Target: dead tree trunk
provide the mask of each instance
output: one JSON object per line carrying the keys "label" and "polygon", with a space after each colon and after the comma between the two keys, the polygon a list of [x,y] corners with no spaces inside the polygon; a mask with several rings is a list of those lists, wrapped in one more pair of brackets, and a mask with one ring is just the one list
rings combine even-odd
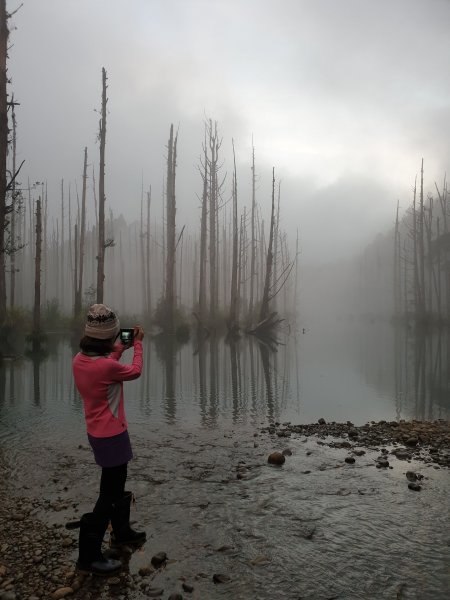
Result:
{"label": "dead tree trunk", "polygon": [[5,234],[7,225],[6,208],[7,168],[8,132],[7,107],[7,45],[9,33],[7,23],[6,0],[0,0],[0,326],[4,323],[6,312],[6,287]]}
{"label": "dead tree trunk", "polygon": [[394,315],[397,320],[400,315],[401,297],[400,276],[401,278],[400,269],[400,243],[399,220],[399,201],[397,202],[396,217],[394,235],[394,271],[393,275],[394,281]]}
{"label": "dead tree trunk", "polygon": [[440,220],[438,216],[436,225],[437,245],[437,254],[436,258],[437,266],[437,283],[436,296],[437,314],[438,322],[441,323],[442,319],[442,304],[441,300],[442,296],[441,271],[441,250],[440,227]]}
{"label": "dead tree trunk", "polygon": [[16,125],[15,106],[14,99],[12,99],[12,170],[13,178],[11,192],[11,211],[10,234],[11,244],[10,267],[10,306],[14,308],[15,302],[15,296],[16,256],[16,212],[17,208],[16,185],[15,177],[16,171],[16,142],[17,138],[16,133]]}
{"label": "dead tree trunk", "polygon": [[175,282],[175,269],[176,247],[175,234],[176,236],[176,210],[175,187],[177,135],[174,139],[173,123],[170,128],[170,136],[168,144],[167,177],[166,206],[166,241],[167,245],[166,258],[166,273],[164,309],[165,317],[163,326],[167,333],[174,333],[174,322],[175,300],[174,288]]}
{"label": "dead tree trunk", "polygon": [[200,322],[203,326],[206,318],[206,260],[207,238],[207,213],[208,191],[208,163],[206,142],[205,140],[204,159],[203,185],[202,200],[201,219],[200,242],[200,254],[199,277],[199,306],[198,306]]}
{"label": "dead tree trunk", "polygon": [[151,198],[151,186],[147,194],[147,221],[146,244],[146,271],[145,275],[146,279],[146,286],[147,290],[146,295],[147,302],[146,311],[149,321],[151,317],[152,306],[151,297],[150,274],[151,270],[150,263],[151,254],[150,256],[150,220]]}
{"label": "dead tree trunk", "polygon": [[65,223],[64,212],[64,183],[62,180],[61,189],[61,249],[60,256],[61,260],[60,265],[60,276],[61,286],[59,291],[58,289],[61,305],[61,309],[64,310],[65,286],[65,276],[64,241],[65,243],[64,234]]}
{"label": "dead tree trunk", "polygon": [[256,211],[256,192],[255,163],[255,156],[254,147],[252,147],[252,196],[251,219],[251,247],[250,270],[250,293],[248,317],[248,322],[252,322],[254,307],[255,276],[256,264],[256,231],[255,227]]}
{"label": "dead tree trunk", "polygon": [[208,129],[209,145],[211,153],[209,164],[209,210],[210,240],[209,249],[210,267],[209,271],[210,279],[210,320],[214,328],[215,324],[218,307],[218,272],[217,249],[217,239],[218,241],[217,228],[218,200],[219,194],[218,171],[218,154],[220,146],[217,129],[217,123],[214,123],[214,128],[210,119]]}
{"label": "dead tree trunk", "polygon": [[102,98],[101,117],[99,129],[100,150],[99,183],[99,208],[98,231],[97,284],[97,303],[103,303],[104,291],[105,267],[105,173],[105,153],[106,131],[106,107],[107,103],[106,88],[106,71],[102,67]]}
{"label": "dead tree trunk", "polygon": [[81,301],[79,309],[78,307],[78,256],[79,252],[78,229],[78,223],[75,223],[74,230],[74,272],[73,276],[74,294],[74,319],[80,314],[81,310]]}
{"label": "dead tree trunk", "polygon": [[35,264],[35,282],[34,299],[33,322],[33,331],[32,335],[33,345],[33,351],[35,351],[39,348],[41,335],[41,314],[40,310],[41,306],[41,261],[42,239],[42,227],[41,204],[41,198],[39,197],[36,204],[36,229]]}
{"label": "dead tree trunk", "polygon": [[423,160],[422,158],[421,169],[420,196],[419,229],[419,242],[418,246],[419,258],[419,272],[421,296],[420,307],[420,318],[424,319],[426,314],[427,306],[426,292],[425,275],[425,245],[424,241],[425,233],[424,223],[425,219],[423,183],[423,176],[424,172],[423,167]]}
{"label": "dead tree trunk", "polygon": [[79,259],[78,278],[75,299],[75,310],[74,308],[75,317],[81,313],[82,303],[83,278],[84,272],[84,250],[85,242],[86,220],[86,200],[87,178],[87,147],[85,147],[84,152],[83,181],[82,192],[81,215],[81,220],[79,240]]}
{"label": "dead tree trunk", "polygon": [[233,143],[233,164],[234,168],[233,173],[232,191],[233,211],[233,223],[232,260],[231,286],[230,307],[228,328],[230,333],[232,334],[237,332],[239,328],[237,317],[238,295],[238,228],[237,201],[237,179],[235,155],[234,142]]}
{"label": "dead tree trunk", "polygon": [[273,258],[273,243],[275,224],[275,181],[274,170],[273,168],[272,191],[272,203],[270,227],[269,242],[267,251],[266,264],[265,280],[260,312],[260,322],[264,322],[269,316],[269,294],[272,276]]}
{"label": "dead tree trunk", "polygon": [[[448,252],[444,250],[444,254],[442,258],[444,274],[445,307],[446,318],[450,319],[450,265],[448,257]],[[448,202],[446,184],[445,179],[441,195],[437,186],[435,184],[439,199],[441,208],[443,223],[443,230],[442,234],[445,240],[448,235],[448,217],[447,213],[448,207]],[[438,249],[442,248],[439,244]],[[440,237],[438,234],[438,238],[440,241]]]}
{"label": "dead tree trunk", "polygon": [[140,229],[139,233],[140,247],[140,256],[141,274],[142,298],[142,313],[144,313],[147,307],[147,296],[146,275],[145,254],[144,233],[143,212],[144,198],[144,194],[143,175],[141,181],[141,187],[140,210]]}
{"label": "dead tree trunk", "polygon": [[419,260],[418,255],[419,251],[418,234],[417,218],[416,195],[416,183],[414,187],[413,206],[413,223],[412,227],[413,249],[413,272],[414,310],[415,320],[422,314],[422,295],[420,285],[420,281]]}
{"label": "dead tree trunk", "polygon": [[[271,287],[274,290],[278,284],[278,272],[279,252],[278,248],[279,238],[279,230],[280,208],[281,183],[279,180],[278,185],[278,191],[277,208],[275,220],[274,233],[274,241],[273,264],[273,282]],[[277,301],[276,297],[273,297],[273,306],[274,310],[277,310]]]}

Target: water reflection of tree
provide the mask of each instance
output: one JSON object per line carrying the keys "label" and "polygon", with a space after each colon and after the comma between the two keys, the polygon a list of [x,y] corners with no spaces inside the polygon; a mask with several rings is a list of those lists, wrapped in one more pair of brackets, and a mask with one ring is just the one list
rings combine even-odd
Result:
{"label": "water reflection of tree", "polygon": [[[410,416],[417,419],[430,420],[449,413],[450,406],[449,399],[448,364],[449,356],[449,333],[440,330],[433,334],[427,333],[418,329],[397,327],[395,331],[394,344],[395,362],[394,385],[396,404],[396,415],[398,419]],[[405,415],[404,411],[408,411],[409,415]]]}
{"label": "water reflection of tree", "polygon": [[206,344],[202,339],[199,343],[197,351],[198,359],[199,381],[199,395],[200,411],[201,419],[203,426],[207,421],[207,395],[206,372]]}
{"label": "water reflection of tree", "polygon": [[40,368],[42,360],[40,357],[35,357],[33,361],[33,402],[36,407],[40,406],[41,402],[40,395]]}
{"label": "water reflection of tree", "polygon": [[0,364],[0,406],[2,406],[6,404],[6,370],[3,364]]}
{"label": "water reflection of tree", "polygon": [[272,338],[262,339],[258,338],[258,343],[260,352],[266,390],[266,395],[267,403],[266,408],[267,412],[267,416],[269,423],[273,423],[276,419],[276,416],[278,412],[277,388],[273,386],[272,377],[272,371],[270,361],[271,357],[276,353],[276,348],[277,342]]}
{"label": "water reflection of tree", "polygon": [[238,372],[238,345],[235,339],[230,338],[229,343],[230,355],[231,377],[232,392],[233,408],[232,414],[233,418],[233,422],[236,423],[239,419],[239,402],[240,390]]}
{"label": "water reflection of tree", "polygon": [[216,336],[211,336],[209,342],[210,340],[210,405],[209,416],[211,425],[216,425],[218,416],[218,344],[218,340]]}
{"label": "water reflection of tree", "polygon": [[158,357],[163,365],[164,371],[164,399],[165,405],[164,407],[166,419],[168,423],[173,423],[176,418],[177,406],[175,384],[176,355],[179,345],[178,341],[174,335],[168,335],[162,334],[154,337],[156,352]]}

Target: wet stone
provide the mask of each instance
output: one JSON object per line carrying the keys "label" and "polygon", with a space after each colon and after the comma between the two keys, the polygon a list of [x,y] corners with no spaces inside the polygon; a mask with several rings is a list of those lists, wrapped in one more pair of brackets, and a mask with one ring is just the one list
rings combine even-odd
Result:
{"label": "wet stone", "polygon": [[73,593],[73,591],[74,591],[72,587],[61,587],[53,592],[52,597],[51,595],[52,600],[57,600],[65,597]]}
{"label": "wet stone", "polygon": [[280,452],[274,452],[269,455],[268,459],[268,463],[271,464],[280,465],[284,464],[285,460],[285,456]]}
{"label": "wet stone", "polygon": [[417,446],[418,440],[418,438],[416,437],[410,437],[405,440],[405,444],[408,446],[413,447]]}
{"label": "wet stone", "polygon": [[415,482],[410,482],[408,483],[408,487],[410,490],[417,491],[421,491],[422,487],[419,483]]}
{"label": "wet stone", "polygon": [[151,563],[155,568],[159,568],[161,566],[166,562],[168,558],[166,553],[164,552],[160,552],[158,553],[152,557],[151,562]]}
{"label": "wet stone", "polygon": [[216,584],[222,583],[226,583],[230,582],[231,578],[228,575],[224,574],[214,574],[213,577],[213,582]]}
{"label": "wet stone", "polygon": [[146,595],[149,597],[155,597],[162,596],[164,592],[164,589],[162,588],[150,588],[146,590]]}
{"label": "wet stone", "polygon": [[379,459],[376,464],[377,468],[385,468],[389,467],[389,461],[384,459]]}
{"label": "wet stone", "polygon": [[350,456],[345,458],[345,462],[348,464],[354,464],[355,462],[355,458]]}

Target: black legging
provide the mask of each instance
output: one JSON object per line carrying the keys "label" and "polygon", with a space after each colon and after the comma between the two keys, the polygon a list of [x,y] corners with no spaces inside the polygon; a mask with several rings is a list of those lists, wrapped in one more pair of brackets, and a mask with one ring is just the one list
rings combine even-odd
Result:
{"label": "black legging", "polygon": [[113,504],[124,497],[125,485],[127,477],[127,462],[125,464],[113,467],[102,467],[102,473],[100,483],[100,493],[93,511],[95,514],[100,515],[106,519],[110,519]]}

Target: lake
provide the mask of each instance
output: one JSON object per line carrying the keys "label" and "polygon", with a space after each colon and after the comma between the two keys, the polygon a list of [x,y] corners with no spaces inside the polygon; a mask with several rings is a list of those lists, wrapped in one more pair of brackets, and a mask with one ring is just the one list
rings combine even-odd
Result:
{"label": "lake", "polygon": [[[399,463],[386,473],[372,468],[375,454],[369,451],[354,468],[342,467],[345,453],[319,445],[312,439],[272,440],[260,430],[272,422],[351,421],[359,425],[371,420],[450,419],[449,382],[449,338],[443,334],[424,337],[381,323],[364,324],[344,321],[329,325],[322,323],[297,332],[283,332],[276,347],[247,336],[235,343],[209,339],[200,346],[193,340],[183,345],[163,339],[144,339],[144,372],[139,380],[125,384],[126,409],[135,456],[129,471],[130,484],[137,497],[136,516],[150,534],[143,551],[133,556],[129,565],[132,575],[161,549],[176,561],[162,575],[166,598],[182,576],[195,581],[193,598],[262,598],[413,598],[419,600],[448,598],[450,543],[448,500],[450,480],[448,471],[416,466],[428,475],[422,494],[410,493],[404,482],[404,465]],[[49,336],[49,354],[37,361],[25,356],[4,360],[0,368],[0,446],[11,466],[18,493],[69,502],[76,499],[76,508],[40,517],[49,522],[62,522],[89,510],[96,496],[99,475],[86,441],[81,404],[72,380],[71,359],[77,347],[67,336]],[[267,466],[267,452],[288,446],[293,454],[281,470]],[[220,587],[198,573],[231,573],[231,582]],[[147,597],[136,589],[132,598]],[[235,479],[241,467],[246,477]],[[311,540],[306,532],[316,532]]]}

